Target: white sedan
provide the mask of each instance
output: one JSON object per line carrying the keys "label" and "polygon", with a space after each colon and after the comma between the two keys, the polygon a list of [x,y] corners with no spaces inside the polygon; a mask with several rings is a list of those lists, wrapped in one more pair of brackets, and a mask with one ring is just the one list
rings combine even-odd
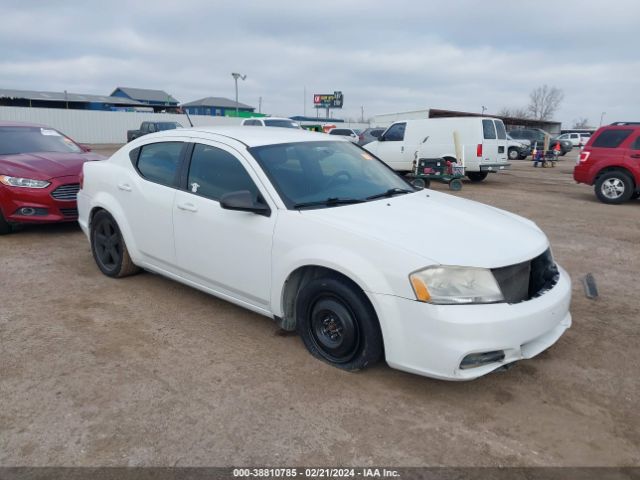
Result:
{"label": "white sedan", "polygon": [[255,129],[231,127],[172,130],[148,135],[127,144],[106,161],[86,163],[78,199],[80,225],[88,237],[97,267],[109,277],[124,277],[144,268],[184,283],[274,319],[282,329],[297,331],[308,350],[316,357],[345,370],[361,369],[383,358],[392,367],[437,378],[460,380],[475,378],[513,362],[532,357],[554,344],[571,323],[569,308],[571,289],[568,274],[554,262],[546,236],[533,222],[489,206],[429,190],[416,190],[378,159],[350,142],[328,135],[288,129]]}

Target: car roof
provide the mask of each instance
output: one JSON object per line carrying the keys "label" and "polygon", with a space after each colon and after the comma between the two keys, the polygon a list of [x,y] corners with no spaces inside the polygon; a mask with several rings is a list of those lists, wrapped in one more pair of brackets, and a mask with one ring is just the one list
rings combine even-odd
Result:
{"label": "car roof", "polygon": [[[338,141],[335,136],[330,136],[323,133],[306,131],[301,129],[281,128],[275,127],[267,128],[249,128],[241,126],[229,126],[225,127],[198,127],[179,129],[180,136],[188,136],[192,134],[197,137],[218,140],[222,137],[233,139],[249,147],[277,144],[311,141]],[[179,132],[173,130],[152,135],[155,139],[161,136],[176,136],[168,132]]]}

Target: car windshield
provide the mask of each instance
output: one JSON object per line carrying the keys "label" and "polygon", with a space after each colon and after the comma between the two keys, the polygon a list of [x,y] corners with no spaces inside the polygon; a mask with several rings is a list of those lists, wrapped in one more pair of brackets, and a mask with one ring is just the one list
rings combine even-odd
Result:
{"label": "car windshield", "polygon": [[182,125],[176,122],[160,122],[158,123],[157,124],[157,129],[158,131],[169,130],[178,128],[182,128]]}
{"label": "car windshield", "polygon": [[77,144],[67,137],[55,130],[43,127],[32,127],[10,126],[8,127],[0,127],[0,155],[40,152],[79,153],[84,152]]}
{"label": "car windshield", "polygon": [[266,119],[265,121],[264,119],[265,125],[266,126],[274,127],[295,128],[300,128],[298,123],[297,125],[297,123],[290,120],[272,119]]}
{"label": "car windshield", "polygon": [[409,184],[383,163],[350,142],[336,141],[319,141],[271,145],[251,148],[249,150],[270,179],[288,208],[292,209],[306,207],[321,208],[372,200],[379,198],[388,197],[416,191]]}

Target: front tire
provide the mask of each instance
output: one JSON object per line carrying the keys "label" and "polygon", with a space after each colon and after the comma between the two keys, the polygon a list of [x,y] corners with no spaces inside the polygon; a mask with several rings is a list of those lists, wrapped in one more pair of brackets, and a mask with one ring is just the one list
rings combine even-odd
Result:
{"label": "front tire", "polygon": [[308,351],[314,356],[336,367],[350,371],[362,369],[380,360],[383,353],[382,336],[376,314],[371,304],[362,291],[350,282],[336,276],[326,276],[309,281],[299,292],[296,301],[296,329]]}
{"label": "front tire", "polygon": [[0,212],[0,235],[10,234],[12,230],[12,226],[5,219],[1,211]]}
{"label": "front tire", "polygon": [[468,171],[467,176],[471,182],[480,182],[484,180],[487,177],[488,173],[486,172],[469,172]]}
{"label": "front tire", "polygon": [[115,220],[108,212],[101,210],[93,218],[91,224],[91,248],[94,259],[99,269],[106,275],[113,278],[120,278],[135,274],[140,270],[131,259],[122,235],[118,226]]}
{"label": "front tire", "polygon": [[597,197],[601,202],[609,204],[620,204],[629,201],[634,193],[634,187],[632,179],[624,172],[618,170],[604,173],[597,180],[595,186],[595,193]]}
{"label": "front tire", "polygon": [[508,158],[511,160],[516,160],[520,158],[520,156],[519,152],[516,148],[512,148],[508,150]]}

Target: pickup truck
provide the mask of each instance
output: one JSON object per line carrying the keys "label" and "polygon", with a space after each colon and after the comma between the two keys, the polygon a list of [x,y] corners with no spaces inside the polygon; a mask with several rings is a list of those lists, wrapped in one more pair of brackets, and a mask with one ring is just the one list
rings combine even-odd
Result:
{"label": "pickup truck", "polygon": [[159,122],[145,121],[141,123],[140,129],[136,130],[127,130],[127,142],[129,142],[144,135],[160,131],[174,129],[179,128],[183,128],[181,124],[177,122]]}

